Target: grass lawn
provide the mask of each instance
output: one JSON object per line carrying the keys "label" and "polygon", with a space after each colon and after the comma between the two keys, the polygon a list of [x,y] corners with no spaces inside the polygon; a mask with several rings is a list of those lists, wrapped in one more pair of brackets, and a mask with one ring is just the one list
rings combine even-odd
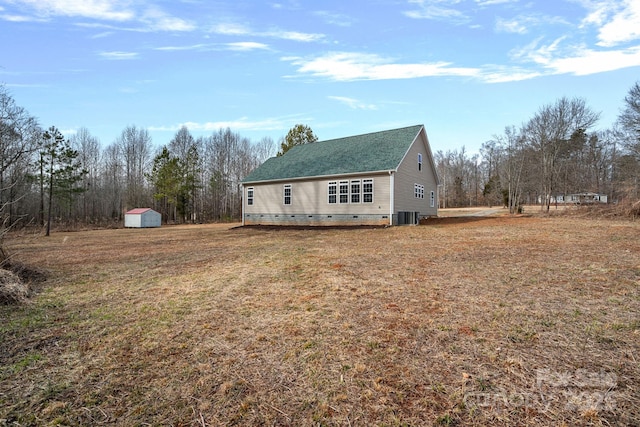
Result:
{"label": "grass lawn", "polygon": [[288,229],[232,228],[228,225],[202,225],[55,233],[51,237],[23,236],[7,243],[20,261],[49,271],[43,291],[23,306],[0,306],[0,425],[171,425],[175,426],[264,425],[416,426],[431,425],[640,425],[640,222],[561,217],[496,217],[432,220],[421,226],[378,229]]}

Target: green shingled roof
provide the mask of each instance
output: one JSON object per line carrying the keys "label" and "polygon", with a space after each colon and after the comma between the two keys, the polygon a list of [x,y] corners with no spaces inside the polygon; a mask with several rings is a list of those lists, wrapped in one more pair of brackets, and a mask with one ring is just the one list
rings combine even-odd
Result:
{"label": "green shingled roof", "polygon": [[372,172],[392,170],[396,169],[420,131],[423,125],[418,125],[409,127],[312,143],[294,147],[282,156],[270,158],[242,181],[246,183],[253,182],[337,175],[364,172]]}

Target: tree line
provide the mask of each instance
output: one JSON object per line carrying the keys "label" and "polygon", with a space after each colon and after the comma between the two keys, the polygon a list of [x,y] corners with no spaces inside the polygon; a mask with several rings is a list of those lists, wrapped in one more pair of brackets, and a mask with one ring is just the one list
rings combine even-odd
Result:
{"label": "tree line", "polygon": [[[157,147],[147,130],[131,125],[126,127],[116,139],[105,147],[84,127],[67,139],[56,127],[42,128],[37,119],[16,103],[4,86],[0,86],[0,219],[3,231],[15,225],[37,225],[49,231],[51,224],[62,226],[88,225],[105,226],[121,224],[125,211],[137,207],[152,207],[161,213],[165,223],[205,222],[235,220],[241,216],[241,179],[268,158],[276,154],[276,143],[267,137],[255,142],[227,128],[195,138],[186,127],[180,128],[167,144]],[[600,116],[581,98],[562,98],[542,107],[520,126],[507,126],[502,133],[483,143],[479,153],[471,155],[464,148],[436,152],[434,158],[441,185],[439,191],[440,208],[482,205],[505,205],[513,212],[522,204],[538,204],[547,209],[563,195],[584,192],[607,194],[610,201],[640,198],[640,83],[636,83],[628,92],[620,116],[612,129],[593,130]],[[317,137],[308,126],[296,125],[280,142],[279,156],[295,145],[316,141]]]}
{"label": "tree line", "polygon": [[433,157],[440,180],[439,202],[441,208],[487,205],[507,206],[514,213],[524,204],[539,204],[543,210],[549,210],[552,205],[565,201],[570,194],[593,193],[606,195],[609,202],[637,201],[640,197],[640,83],[636,82],[625,97],[623,107],[616,122],[610,129],[594,129],[601,115],[589,107],[584,99],[564,97],[541,107],[524,124],[506,126],[502,133],[483,143],[479,153],[471,154],[463,148],[436,152]]}
{"label": "tree line", "polygon": [[127,126],[115,140],[105,147],[86,128],[82,128],[67,139],[56,127],[41,128],[37,119],[16,103],[4,87],[0,86],[0,218],[4,230],[12,226],[36,225],[49,228],[51,224],[68,227],[80,224],[107,226],[121,223],[125,212],[134,207],[152,207],[162,213],[164,222],[205,222],[238,219],[241,213],[241,180],[258,165],[276,153],[276,144],[268,137],[255,142],[228,129],[221,129],[208,136],[194,138],[186,127],[182,127],[165,146],[155,147],[148,131],[133,125]]}

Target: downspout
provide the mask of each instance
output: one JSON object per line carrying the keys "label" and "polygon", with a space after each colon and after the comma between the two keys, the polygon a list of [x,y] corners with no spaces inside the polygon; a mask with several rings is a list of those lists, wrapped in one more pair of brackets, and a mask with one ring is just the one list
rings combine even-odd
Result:
{"label": "downspout", "polygon": [[394,195],[395,191],[394,186],[394,176],[393,171],[389,171],[390,181],[390,197],[389,204],[390,202],[389,211],[389,226],[393,226],[394,203]]}
{"label": "downspout", "polygon": [[245,226],[245,202],[246,198],[245,191],[245,186],[246,185],[242,184],[242,208],[241,206],[242,223],[241,221],[242,226]]}

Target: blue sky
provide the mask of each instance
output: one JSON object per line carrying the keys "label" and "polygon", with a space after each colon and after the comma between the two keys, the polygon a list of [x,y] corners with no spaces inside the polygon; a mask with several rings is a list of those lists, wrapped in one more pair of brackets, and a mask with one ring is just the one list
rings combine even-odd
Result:
{"label": "blue sky", "polygon": [[434,151],[465,147],[472,152],[508,125],[521,125],[541,107],[563,96],[585,98],[590,107],[602,113],[598,128],[607,128],[615,121],[628,91],[640,77],[640,0],[571,0],[537,1],[515,0],[285,0],[263,1],[235,0],[0,0],[0,83],[4,83],[19,105],[38,117],[43,127],[56,126],[68,135],[84,126],[106,146],[115,140],[128,124],[149,129],[156,145],[166,144],[183,124],[195,135],[207,135],[225,126],[256,141],[267,135],[277,142],[295,123],[309,124],[321,140],[423,123]]}

